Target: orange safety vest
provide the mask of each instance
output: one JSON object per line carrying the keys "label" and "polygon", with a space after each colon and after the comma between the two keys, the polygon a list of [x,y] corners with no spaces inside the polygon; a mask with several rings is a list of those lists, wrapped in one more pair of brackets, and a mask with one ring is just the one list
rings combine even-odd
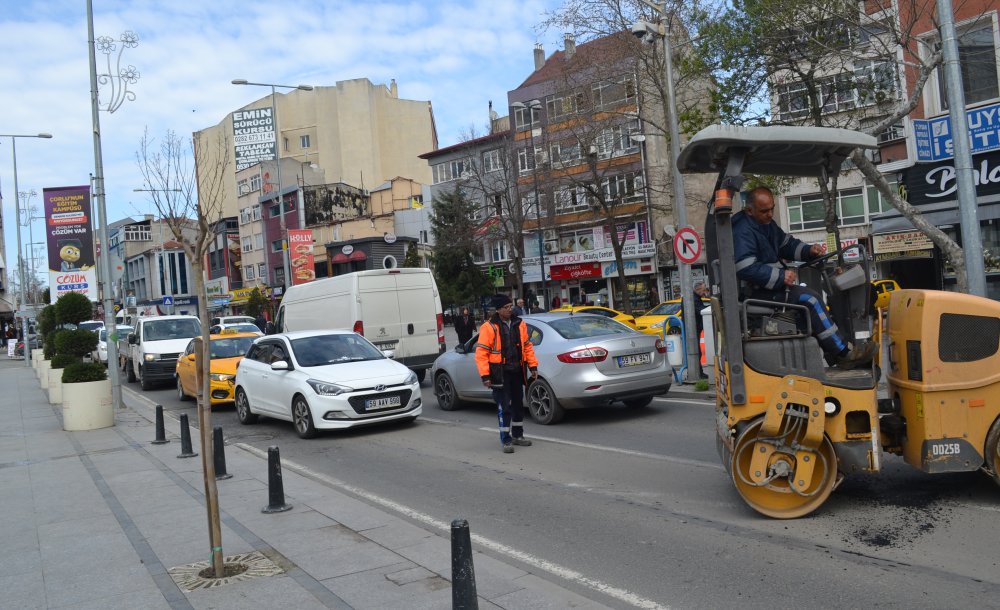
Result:
{"label": "orange safety vest", "polygon": [[[490,377],[490,364],[503,364],[499,324],[503,324],[498,317],[495,316],[482,324],[476,346],[475,359],[480,377]],[[522,354],[521,360],[532,370],[537,369],[538,363],[532,344],[528,341],[527,326],[518,318],[515,325],[518,330],[519,339],[518,343]]]}

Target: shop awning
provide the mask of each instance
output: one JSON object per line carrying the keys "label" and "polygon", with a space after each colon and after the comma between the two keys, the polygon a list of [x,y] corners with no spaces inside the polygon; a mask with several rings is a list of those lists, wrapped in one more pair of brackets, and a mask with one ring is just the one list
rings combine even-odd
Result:
{"label": "shop awning", "polygon": [[330,260],[334,264],[340,264],[350,262],[348,256],[342,253],[338,253]]}
{"label": "shop awning", "polygon": [[362,250],[356,250],[349,256],[349,260],[354,261],[363,261],[367,260],[367,256]]}
{"label": "shop awning", "polygon": [[[930,223],[938,227],[949,225],[959,226],[962,220],[957,200],[943,202],[939,202],[917,206],[924,218]],[[893,210],[872,218],[871,234],[879,234],[913,230],[915,226],[897,211]],[[990,195],[977,198],[977,214],[979,221],[1000,219],[1000,196]]]}

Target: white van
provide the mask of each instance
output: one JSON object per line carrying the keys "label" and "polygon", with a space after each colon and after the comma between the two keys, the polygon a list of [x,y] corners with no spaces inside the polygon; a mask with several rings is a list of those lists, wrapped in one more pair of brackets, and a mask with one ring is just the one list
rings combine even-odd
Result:
{"label": "white van", "polygon": [[414,371],[420,382],[439,354],[445,351],[443,315],[439,294],[431,270],[424,268],[395,268],[356,272],[290,287],[282,299],[275,323],[276,332],[336,329],[352,330],[364,336],[382,350],[392,350],[394,359]]}

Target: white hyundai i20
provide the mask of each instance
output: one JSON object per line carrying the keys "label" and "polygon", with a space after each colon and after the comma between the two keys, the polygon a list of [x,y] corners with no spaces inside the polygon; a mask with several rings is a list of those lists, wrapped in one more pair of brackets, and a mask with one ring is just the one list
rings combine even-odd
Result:
{"label": "white hyundai i20", "polygon": [[235,396],[237,417],[242,424],[254,424],[260,415],[291,421],[300,438],[312,438],[320,429],[339,429],[398,420],[415,420],[422,412],[420,387],[416,375],[405,366],[393,360],[363,337],[351,331],[300,331],[262,337],[255,342],[237,368]]}

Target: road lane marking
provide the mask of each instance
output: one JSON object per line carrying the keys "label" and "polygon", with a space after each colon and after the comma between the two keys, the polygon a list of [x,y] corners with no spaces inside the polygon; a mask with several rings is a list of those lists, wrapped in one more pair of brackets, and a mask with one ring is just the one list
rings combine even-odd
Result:
{"label": "road lane marking", "polygon": [[[505,555],[566,580],[576,583],[597,591],[635,607],[651,610],[669,610],[669,606],[664,606],[625,590],[588,577],[576,571],[513,548],[477,534],[471,534],[472,541],[499,554]],[[305,476],[322,482],[332,487],[341,489],[382,507],[396,512],[434,529],[450,534],[451,525],[402,504],[351,485],[295,462],[283,459],[282,466]],[[265,451],[244,443],[236,443],[233,445],[264,459],[268,458]]]}

